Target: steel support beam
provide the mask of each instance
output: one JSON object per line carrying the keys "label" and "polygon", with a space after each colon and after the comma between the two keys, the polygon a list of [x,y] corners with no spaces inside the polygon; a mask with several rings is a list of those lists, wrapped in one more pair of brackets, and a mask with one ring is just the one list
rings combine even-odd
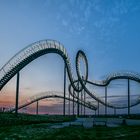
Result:
{"label": "steel support beam", "polygon": [[[73,115],[75,115],[74,110],[74,95],[73,98]],[[74,88],[73,90],[73,96],[74,94]]]}
{"label": "steel support beam", "polygon": [[[105,86],[105,104],[108,104],[107,103],[107,86]],[[105,105],[105,117],[107,114],[107,106]]]}
{"label": "steel support beam", "polygon": [[70,92],[69,94],[69,102],[68,111],[69,117],[70,115]]}
{"label": "steel support beam", "polygon": [[40,101],[37,101],[36,110],[36,115],[38,115],[38,109],[39,103],[38,102]]}
{"label": "steel support beam", "polygon": [[77,92],[78,96],[77,103],[77,116],[79,116],[79,92]]}
{"label": "steel support beam", "polygon": [[98,100],[98,102],[98,117],[99,115],[99,108],[100,104]]}
{"label": "steel support beam", "polygon": [[84,94],[84,117],[85,115],[85,110],[86,112],[85,107],[86,95],[85,90],[83,90]]}
{"label": "steel support beam", "polygon": [[130,80],[128,78],[128,115],[130,115]]}
{"label": "steel support beam", "polygon": [[65,117],[65,103],[66,91],[66,64],[64,64],[64,96],[63,109],[63,114]]}
{"label": "steel support beam", "polygon": [[[77,102],[77,116],[79,116],[79,92],[76,93],[78,94],[77,97],[78,97]],[[79,88],[79,80],[78,82],[78,90]]]}
{"label": "steel support beam", "polygon": [[17,76],[16,89],[16,97],[15,110],[15,114],[18,115],[18,107],[19,93],[19,83],[20,73],[18,71]]}
{"label": "steel support beam", "polygon": [[[81,101],[82,103],[83,97],[83,89],[81,92]],[[81,103],[81,114],[82,116],[82,107],[83,107]]]}

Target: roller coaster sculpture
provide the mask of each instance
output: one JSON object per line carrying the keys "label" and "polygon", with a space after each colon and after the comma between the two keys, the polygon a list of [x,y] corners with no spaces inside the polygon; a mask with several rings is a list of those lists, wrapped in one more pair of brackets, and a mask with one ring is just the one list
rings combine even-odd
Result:
{"label": "roller coaster sculpture", "polygon": [[[140,76],[138,73],[130,72],[121,72],[110,74],[105,80],[99,81],[89,81],[88,78],[88,61],[84,52],[80,50],[77,53],[75,62],[76,66],[76,68],[77,78],[74,78],[72,71],[71,63],[65,48],[64,47],[60,42],[53,40],[42,40],[31,44],[23,49],[11,58],[0,70],[0,92],[2,89],[12,77],[13,77],[20,72],[19,71],[31,62],[41,56],[50,53],[55,53],[61,56],[64,61],[65,67],[68,77],[70,81],[70,84],[68,88],[70,93],[72,97],[77,98],[75,99],[80,100],[78,94],[76,93],[79,93],[83,91],[90,96],[90,98],[95,100],[99,103],[103,104],[104,106],[109,107],[114,109],[118,109],[129,108],[136,105],[140,103],[140,102],[139,98],[134,104],[130,104],[130,96],[128,96],[128,105],[120,106],[114,105],[110,103],[99,98],[95,92],[91,92],[87,87],[86,84],[97,85],[95,86],[105,87],[105,88],[107,92],[107,87],[112,80],[121,79],[128,79],[128,95],[130,91],[129,86],[129,80],[133,80],[139,83],[140,83]],[[81,59],[84,63],[85,68],[85,72],[82,76],[80,69],[80,63]],[[91,109],[95,110],[99,108],[95,105],[91,105]],[[37,99],[38,101],[41,97]],[[87,106],[89,107],[89,103]]]}
{"label": "roller coaster sculpture", "polygon": [[[22,103],[18,108],[19,109],[21,109],[27,106],[43,99],[53,98],[57,98],[61,99],[65,98],[62,96],[63,93],[55,91],[46,91],[48,92],[40,93],[31,97]],[[95,105],[90,103],[90,102],[85,101],[85,103],[83,100],[79,99],[79,104],[88,108],[92,110],[95,110],[96,109]],[[77,103],[77,100],[75,99],[69,98],[71,97],[66,96],[65,99],[72,102]],[[15,111],[15,107],[14,107],[10,109],[9,112],[13,112]]]}

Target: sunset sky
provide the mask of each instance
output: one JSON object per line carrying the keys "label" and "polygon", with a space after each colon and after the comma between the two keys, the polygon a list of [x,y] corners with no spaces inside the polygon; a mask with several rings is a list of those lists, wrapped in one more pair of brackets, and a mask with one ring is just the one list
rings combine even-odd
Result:
{"label": "sunset sky", "polygon": [[[14,55],[19,51],[31,43],[44,39],[52,39],[60,41],[65,47],[70,58],[74,73],[76,78],[75,69],[75,58],[76,54],[79,49],[83,50],[87,56],[89,68],[89,80],[103,80],[107,74],[123,70],[138,72],[140,73],[140,66],[139,62],[140,58],[140,0],[64,0],[0,0],[0,68]],[[20,95],[19,102],[22,103],[23,101],[36,94],[47,91],[56,91],[63,92],[63,76],[64,64],[61,57],[55,54],[48,54],[43,56],[42,56],[31,63],[21,70],[20,75]],[[5,106],[10,107],[14,106],[15,102],[15,91],[16,77],[13,77],[0,92],[0,105],[1,107]],[[50,99],[40,101],[40,112],[52,113],[60,113],[62,110],[62,100]],[[108,95],[126,95],[127,93],[126,81],[116,81],[111,82]],[[133,100],[134,102],[140,94],[140,84],[132,81],[131,95],[136,95]],[[104,96],[104,89],[100,89],[94,86],[91,90],[97,92],[98,96]],[[140,112],[139,106],[132,108],[132,112]],[[29,107],[30,112],[34,112],[35,104]],[[121,98],[121,103],[126,102],[126,99]],[[127,112],[127,110],[122,110],[122,112]],[[67,86],[69,83],[68,78],[67,80]],[[120,97],[116,102],[120,101]],[[109,100],[113,102],[113,99]],[[53,101],[56,104],[52,104]]]}

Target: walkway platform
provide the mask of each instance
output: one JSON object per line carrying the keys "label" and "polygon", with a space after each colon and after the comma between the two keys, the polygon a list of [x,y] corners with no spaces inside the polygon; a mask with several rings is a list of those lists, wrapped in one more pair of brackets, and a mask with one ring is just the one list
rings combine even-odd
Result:
{"label": "walkway platform", "polygon": [[82,126],[86,128],[91,128],[95,126],[100,126],[113,127],[117,127],[122,125],[140,125],[140,120],[125,119],[125,124],[124,123],[124,119],[114,118],[78,118],[74,121],[70,122],[66,122],[52,125],[51,128],[61,128],[71,126]]}

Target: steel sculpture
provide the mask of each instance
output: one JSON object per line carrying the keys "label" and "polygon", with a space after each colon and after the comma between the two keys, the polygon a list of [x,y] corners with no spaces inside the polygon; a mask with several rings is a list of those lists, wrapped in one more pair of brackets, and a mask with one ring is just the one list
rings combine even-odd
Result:
{"label": "steel sculpture", "polygon": [[[78,106],[78,110],[77,110],[79,113],[79,105],[80,95],[79,95],[83,90],[85,94],[86,94],[98,102],[98,107],[99,109],[99,104],[101,104],[105,105],[105,114],[107,114],[107,107],[113,108],[115,113],[117,108],[118,109],[128,108],[128,114],[130,114],[130,107],[134,106],[140,103],[140,102],[139,98],[135,103],[131,104],[130,103],[130,91],[129,80],[132,80],[137,82],[140,83],[140,76],[138,73],[130,72],[119,72],[108,75],[105,80],[99,81],[89,81],[88,78],[88,61],[84,52],[80,50],[77,53],[75,62],[76,66],[77,78],[74,78],[72,71],[73,71],[70,62],[70,60],[66,51],[66,50],[60,42],[52,40],[42,40],[31,44],[30,45],[23,49],[11,58],[0,70],[0,91],[4,87],[11,78],[17,74],[19,74],[20,70],[30,63],[31,62],[41,56],[50,53],[56,53],[61,56],[64,61],[65,66],[64,71],[64,116],[65,114],[65,105],[66,77],[66,71],[70,81],[69,90],[70,95],[73,97],[73,102],[76,98]],[[117,79],[124,79],[128,80],[128,105],[121,106],[112,104],[107,101],[107,86],[109,85],[112,80],[116,80]],[[96,93],[94,92],[90,92],[86,85],[87,84],[105,87],[105,101],[98,97]],[[85,68],[85,72],[83,76],[81,73],[80,66],[80,63],[81,59],[84,63]],[[19,85],[17,81],[17,83],[17,96],[18,98],[18,93]],[[18,99],[17,99],[16,103],[16,108],[18,108]],[[96,111],[97,107],[95,104],[95,109]]]}

